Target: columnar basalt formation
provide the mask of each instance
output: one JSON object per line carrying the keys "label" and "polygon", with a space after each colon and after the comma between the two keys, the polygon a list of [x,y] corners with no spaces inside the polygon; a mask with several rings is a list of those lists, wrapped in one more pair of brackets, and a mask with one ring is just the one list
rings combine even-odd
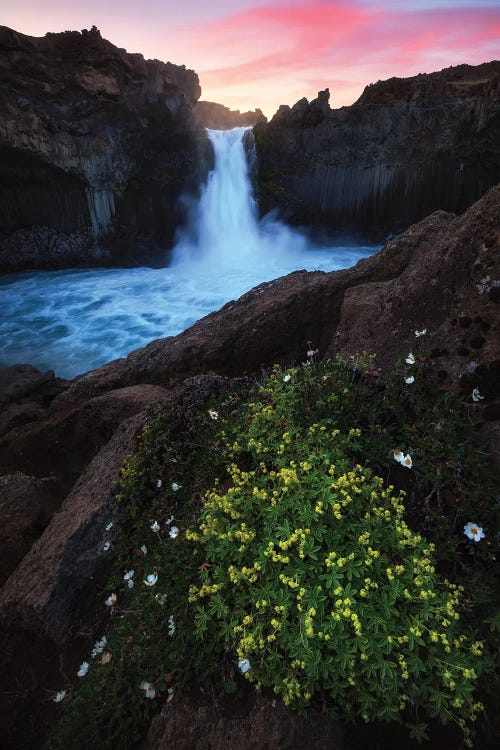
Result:
{"label": "columnar basalt formation", "polygon": [[320,226],[354,238],[381,241],[388,233],[400,231],[438,209],[456,212],[464,210],[500,180],[500,61],[474,66],[463,65],[405,79],[394,78],[368,86],[354,105],[330,110],[328,90],[319,93],[318,98],[310,103],[304,98],[291,107],[282,106],[268,124],[259,123],[254,129],[259,161],[259,198],[262,213],[277,207],[291,223]]}
{"label": "columnar basalt formation", "polygon": [[170,247],[180,217],[179,196],[185,191],[196,192],[207,171],[211,154],[204,130],[192,116],[192,107],[201,94],[197,75],[184,67],[145,58],[139,54],[129,54],[103,39],[97,29],[50,34],[40,39],[26,36],[0,26],[0,261],[0,269],[9,270],[30,267],[58,267],[128,261],[126,257]]}

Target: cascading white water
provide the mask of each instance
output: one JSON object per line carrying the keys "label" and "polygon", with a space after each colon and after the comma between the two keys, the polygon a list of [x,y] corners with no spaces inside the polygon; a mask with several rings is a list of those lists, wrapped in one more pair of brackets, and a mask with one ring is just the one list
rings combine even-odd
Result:
{"label": "cascading white water", "polygon": [[253,196],[248,155],[244,142],[246,134],[250,155],[255,157],[251,147],[252,129],[241,127],[226,131],[207,130],[214,152],[215,162],[214,169],[209,175],[194,213],[189,233],[181,234],[174,253],[174,262],[178,264],[191,263],[198,265],[214,264],[219,268],[240,269],[270,259],[269,253],[277,260],[279,255],[285,251],[290,257],[305,250],[307,243],[304,237],[280,222],[269,218],[259,222],[257,216],[257,207]]}
{"label": "cascading white water", "polygon": [[303,236],[271,217],[258,221],[243,139],[245,128],[228,131],[207,131],[214,148],[215,166],[206,183],[188,229],[179,235],[171,263],[167,268],[95,269],[74,269],[50,272],[33,272],[0,276],[0,367],[22,362],[32,364],[41,369],[55,369],[59,376],[71,377],[122,356],[154,339],[179,333],[200,318],[258,284],[299,269],[330,271],[350,266],[376,249],[372,247],[313,247]]}
{"label": "cascading white water", "polygon": [[258,243],[258,227],[256,217],[256,207],[254,203],[246,156],[243,144],[244,128],[238,128],[230,131],[207,131],[214,149],[215,168],[211,173],[201,196],[198,209],[198,240],[199,248],[204,256],[213,260],[231,260],[239,249],[246,254],[251,247]]}

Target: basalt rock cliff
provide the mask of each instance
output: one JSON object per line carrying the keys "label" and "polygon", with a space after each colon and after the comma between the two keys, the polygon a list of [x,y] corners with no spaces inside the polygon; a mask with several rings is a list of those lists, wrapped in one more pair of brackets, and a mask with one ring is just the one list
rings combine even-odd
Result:
{"label": "basalt rock cliff", "polygon": [[194,115],[200,124],[207,128],[221,130],[231,129],[237,127],[252,127],[261,122],[267,122],[267,119],[260,109],[241,113],[239,110],[233,110],[221,104],[207,101],[198,101],[193,108]]}
{"label": "basalt rock cliff", "polygon": [[311,102],[303,98],[292,107],[282,106],[268,124],[260,123],[254,128],[259,164],[259,200],[262,213],[277,208],[292,223],[321,227],[358,239],[380,241],[390,232],[397,233],[435,210],[463,211],[500,179],[500,65],[498,61],[475,66],[463,65],[405,79],[394,78],[368,86],[354,105],[330,110],[328,89]]}
{"label": "basalt rock cliff", "polygon": [[192,107],[201,94],[197,75],[184,67],[145,58],[139,54],[129,54],[103,39],[97,29],[50,34],[36,39],[0,26],[0,271],[24,268],[53,268],[79,265],[133,262],[133,255],[157,252],[170,246],[182,211],[179,196],[185,192],[196,192],[208,170],[211,153],[204,130],[192,116]]}

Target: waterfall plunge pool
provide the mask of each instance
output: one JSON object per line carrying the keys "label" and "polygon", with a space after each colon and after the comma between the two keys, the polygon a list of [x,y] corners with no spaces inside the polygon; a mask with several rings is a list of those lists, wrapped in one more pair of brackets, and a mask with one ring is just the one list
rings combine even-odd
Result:
{"label": "waterfall plunge pool", "polygon": [[249,175],[249,160],[253,156],[243,148],[244,127],[227,131],[208,131],[215,153],[215,165],[202,192],[189,226],[179,237],[173,252],[171,264],[165,268],[116,268],[29,272],[0,276],[0,366],[27,362],[42,370],[53,369],[59,376],[69,378],[100,366],[158,338],[177,334],[204,316],[257,285],[299,269],[331,271],[349,267],[376,251],[377,247],[314,247],[306,238],[280,222],[268,217],[258,221]]}

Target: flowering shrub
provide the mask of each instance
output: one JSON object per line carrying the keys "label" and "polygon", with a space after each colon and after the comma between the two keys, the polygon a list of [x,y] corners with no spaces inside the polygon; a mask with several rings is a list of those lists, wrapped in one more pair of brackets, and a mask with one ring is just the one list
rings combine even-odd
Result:
{"label": "flowering shrub", "polygon": [[249,389],[237,384],[223,392],[215,403],[179,415],[178,422],[161,413],[153,415],[144,429],[138,450],[123,469],[116,515],[104,528],[121,528],[106,556],[111,575],[100,595],[103,617],[81,660],[85,671],[52,697],[65,713],[49,740],[49,750],[130,749],[162,701],[175,701],[193,682],[234,693],[240,679],[271,688],[294,709],[319,704],[339,719],[403,721],[417,739],[425,738],[425,716],[459,722],[469,743],[469,725],[483,708],[475,693],[478,685],[487,697],[494,631],[500,629],[495,609],[494,507],[488,460],[474,447],[473,424],[461,406],[440,391],[417,351],[386,375],[373,368],[371,360],[315,364],[313,347],[307,366],[272,373],[260,387]]}
{"label": "flowering shrub", "polygon": [[[324,418],[305,427],[303,414],[296,420],[297,407],[311,382],[323,376],[320,368],[293,370],[289,379],[276,370],[225,437],[231,459],[225,478],[206,493],[203,513],[185,535],[200,550],[205,564],[188,592],[194,610],[195,632],[201,643],[220,641],[233,651],[235,662],[250,664],[243,675],[258,687],[269,686],[289,704],[302,708],[318,697],[332,700],[338,717],[393,720],[419,707],[445,722],[453,718],[463,726],[481,707],[474,697],[474,682],[487,663],[481,658],[483,646],[464,630],[460,621],[461,588],[435,572],[435,546],[410,529],[404,518],[404,497],[363,465],[361,429],[339,430],[326,408]],[[326,401],[336,399],[330,391]]]}

